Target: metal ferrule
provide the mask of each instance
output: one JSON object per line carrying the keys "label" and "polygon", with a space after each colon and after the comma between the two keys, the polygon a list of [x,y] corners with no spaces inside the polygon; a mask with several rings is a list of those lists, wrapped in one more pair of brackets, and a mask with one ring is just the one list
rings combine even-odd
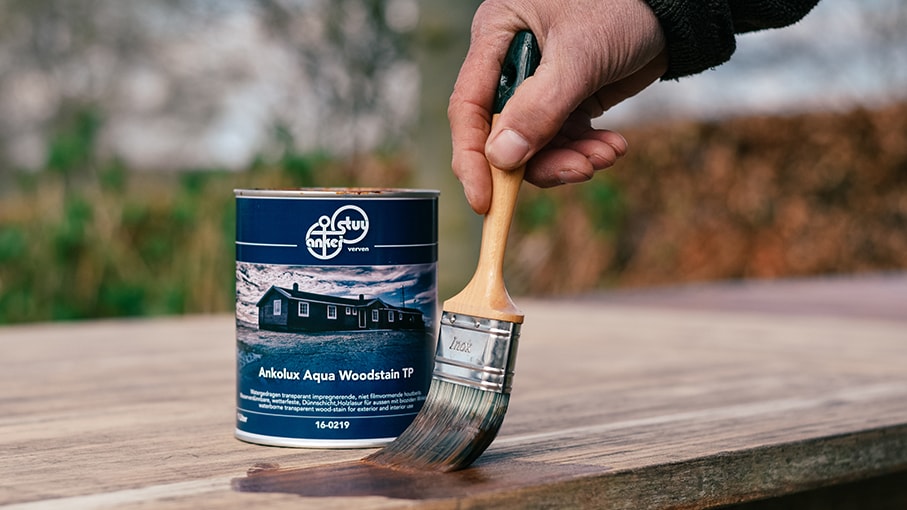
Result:
{"label": "metal ferrule", "polygon": [[483,390],[507,394],[511,392],[513,374],[520,329],[520,324],[447,312],[442,313],[441,326],[435,359],[434,378]]}

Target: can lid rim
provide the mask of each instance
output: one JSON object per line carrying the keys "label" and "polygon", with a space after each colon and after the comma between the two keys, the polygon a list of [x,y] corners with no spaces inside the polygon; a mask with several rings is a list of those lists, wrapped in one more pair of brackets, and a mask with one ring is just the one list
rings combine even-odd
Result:
{"label": "can lid rim", "polygon": [[251,197],[288,198],[311,197],[327,198],[336,197],[348,198],[353,197],[404,197],[408,198],[429,197],[436,197],[440,194],[440,190],[425,189],[388,188],[367,187],[325,187],[321,188],[280,188],[270,189],[264,188],[234,189],[235,197]]}

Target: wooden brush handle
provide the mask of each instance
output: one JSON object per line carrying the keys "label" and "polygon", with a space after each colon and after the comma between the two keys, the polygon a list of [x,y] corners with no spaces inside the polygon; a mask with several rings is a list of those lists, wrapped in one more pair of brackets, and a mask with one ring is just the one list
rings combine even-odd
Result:
{"label": "wooden brush handle", "polygon": [[[490,170],[492,178],[492,198],[490,208],[484,219],[480,253],[476,271],[469,283],[461,292],[445,302],[443,306],[444,311],[522,324],[524,316],[512,301],[505,287],[503,276],[503,262],[508,235],[520,186],[523,179],[525,166],[511,171],[503,171],[492,166]],[[541,56],[539,43],[530,31],[519,31],[515,36],[502,63],[500,79],[493,106],[492,127],[496,122],[499,114],[519,86],[532,75],[540,64]]]}
{"label": "wooden brush handle", "polygon": [[[523,323],[524,316],[511,299],[506,289],[503,277],[503,264],[507,240],[520,186],[526,168],[522,166],[512,171],[503,171],[491,166],[492,186],[492,201],[488,212],[484,217],[480,252],[477,268],[471,280],[461,292],[446,301],[443,306],[444,311],[465,314],[485,318],[501,320],[516,323]],[[493,125],[498,115],[494,115]]]}

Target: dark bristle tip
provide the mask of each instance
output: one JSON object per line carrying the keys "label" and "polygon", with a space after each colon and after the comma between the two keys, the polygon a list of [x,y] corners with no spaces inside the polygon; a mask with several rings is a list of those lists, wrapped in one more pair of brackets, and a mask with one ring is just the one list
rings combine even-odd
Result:
{"label": "dark bristle tip", "polygon": [[411,425],[396,439],[382,449],[363,459],[364,462],[394,469],[448,472],[465,468],[481,455],[494,439],[503,421],[509,401],[509,395],[433,379],[424,406]]}

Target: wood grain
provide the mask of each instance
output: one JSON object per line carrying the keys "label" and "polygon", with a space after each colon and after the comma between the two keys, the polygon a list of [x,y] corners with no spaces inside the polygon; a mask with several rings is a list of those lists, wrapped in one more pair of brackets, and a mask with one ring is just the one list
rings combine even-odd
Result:
{"label": "wood grain", "polygon": [[838,312],[833,316],[762,311],[627,305],[613,299],[601,301],[520,300],[526,313],[510,408],[498,438],[474,467],[457,476],[434,475],[431,493],[382,495],[379,490],[337,493],[322,498],[283,492],[239,492],[250,470],[274,469],[288,477],[289,486],[305,485],[313,470],[335,469],[354,462],[373,450],[299,450],[250,445],[233,439],[235,364],[233,319],[225,316],[0,327],[0,504],[15,508],[475,508],[706,508],[767,498],[907,470],[907,321]]}

